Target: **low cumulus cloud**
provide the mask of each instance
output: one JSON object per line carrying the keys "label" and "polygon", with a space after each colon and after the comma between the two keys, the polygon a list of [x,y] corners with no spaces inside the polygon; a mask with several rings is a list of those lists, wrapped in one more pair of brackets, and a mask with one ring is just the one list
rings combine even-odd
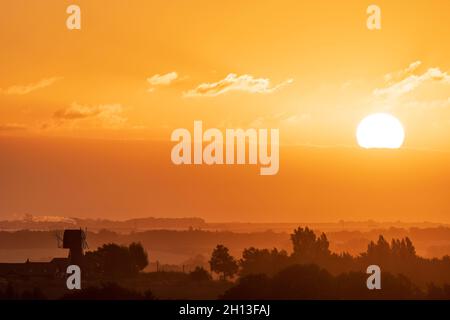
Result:
{"label": "low cumulus cloud", "polygon": [[150,86],[148,90],[149,92],[153,92],[158,86],[167,86],[171,84],[179,78],[178,73],[176,72],[168,72],[170,73],[160,75],[160,74],[153,75],[152,77],[147,78],[147,82],[151,85]]}
{"label": "low cumulus cloud", "polygon": [[227,92],[236,91],[265,94],[272,93],[281,88],[292,83],[292,79],[287,80],[272,87],[270,80],[266,78],[256,78],[251,75],[246,74],[239,76],[233,73],[230,73],[223,79],[217,82],[209,83],[202,83],[195,88],[184,93],[184,97],[192,97],[207,96],[212,97],[227,93]]}
{"label": "low cumulus cloud", "polygon": [[117,126],[124,123],[128,120],[122,116],[123,108],[120,104],[106,104],[90,106],[88,105],[84,105],[74,102],[70,107],[63,109],[58,110],[54,113],[53,118],[58,121],[63,122],[68,121],[72,121],[90,119],[96,119],[101,121],[105,124],[113,126]]}
{"label": "low cumulus cloud", "polygon": [[61,77],[52,77],[50,78],[46,78],[42,79],[37,82],[24,85],[14,85],[7,88],[3,89],[0,88],[0,93],[7,95],[25,95],[37,90],[50,86],[56,82],[62,79]]}
{"label": "low cumulus cloud", "polygon": [[422,72],[417,72],[422,62],[418,61],[411,64],[404,70],[394,73],[389,74],[385,76],[385,84],[382,88],[377,88],[373,91],[373,95],[378,101],[383,103],[388,106],[395,107],[403,106],[406,107],[445,107],[450,106],[450,75],[446,72],[437,67],[429,68]]}

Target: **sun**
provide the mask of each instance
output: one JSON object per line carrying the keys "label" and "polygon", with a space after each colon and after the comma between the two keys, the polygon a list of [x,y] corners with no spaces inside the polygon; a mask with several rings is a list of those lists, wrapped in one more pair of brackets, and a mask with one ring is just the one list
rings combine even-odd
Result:
{"label": "sun", "polygon": [[399,120],[391,114],[383,113],[375,113],[377,114],[372,114],[364,118],[359,124],[357,128],[356,135],[357,141],[360,147],[368,149],[376,148],[377,149],[398,149],[403,145],[405,134],[403,126]]}

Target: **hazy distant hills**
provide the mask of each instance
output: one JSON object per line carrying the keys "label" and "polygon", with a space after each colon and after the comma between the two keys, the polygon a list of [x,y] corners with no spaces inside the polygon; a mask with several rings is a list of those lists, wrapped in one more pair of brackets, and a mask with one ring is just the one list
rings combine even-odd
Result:
{"label": "hazy distant hills", "polygon": [[[296,227],[306,224],[280,224],[222,223],[210,224],[199,218],[169,219],[152,218],[121,221],[78,219],[69,220],[65,218],[58,222],[56,218],[45,220],[34,218],[37,222],[30,219],[0,222],[0,262],[22,262],[28,259],[32,261],[49,261],[52,257],[67,257],[68,251],[57,247],[56,229],[88,227],[88,237],[89,251],[107,243],[115,243],[127,245],[133,242],[141,242],[149,253],[151,262],[180,265],[194,259],[206,264],[213,249],[218,243],[228,247],[235,256],[240,257],[244,249],[249,247],[291,250],[290,235]],[[414,243],[418,255],[425,257],[440,257],[450,254],[450,228],[446,226],[434,226],[430,224],[411,224],[399,223],[393,224],[370,222],[342,222],[325,224],[308,224],[316,233],[325,232],[330,242],[330,249],[334,252],[347,252],[353,255],[366,251],[370,241],[376,241],[379,235],[383,235],[387,240],[409,237]]]}
{"label": "hazy distant hills", "polygon": [[369,242],[375,241],[381,233],[388,239],[410,237],[414,242],[418,254],[427,257],[441,257],[450,253],[450,226],[431,223],[375,222],[376,221],[354,222],[343,221],[335,223],[242,223],[234,222],[210,223],[201,218],[160,218],[150,217],[120,221],[101,219],[88,219],[51,216],[37,216],[27,215],[22,219],[0,221],[0,262],[22,262],[28,259],[35,261],[49,261],[53,257],[62,257],[67,255],[67,250],[57,248],[56,231],[68,228],[87,228],[89,249],[93,250],[106,243],[128,244],[134,241],[141,242],[150,254],[153,268],[156,261],[167,264],[179,265],[184,264],[189,265],[192,259],[205,265],[212,250],[217,244],[223,244],[229,247],[232,253],[239,257],[245,248],[251,247],[264,248],[274,248],[290,250],[290,233],[299,226],[308,226],[318,233],[325,232],[330,240],[330,249],[335,252],[348,252],[355,255],[365,251]]}
{"label": "hazy distant hills", "polygon": [[156,218],[152,217],[126,220],[122,221],[118,221],[103,219],[93,219],[71,218],[51,216],[38,216],[26,215],[23,219],[13,220],[8,220],[0,221],[0,230],[57,230],[71,228],[80,228],[87,229],[91,231],[96,231],[104,229],[120,232],[129,232],[141,230],[164,229],[198,229],[206,227],[206,222],[200,218]]}
{"label": "hazy distant hills", "polygon": [[27,214],[23,219],[7,220],[0,221],[0,230],[10,231],[19,230],[36,230],[40,231],[57,230],[72,228],[78,228],[87,229],[90,231],[97,231],[106,229],[114,232],[125,233],[150,230],[185,230],[189,229],[214,230],[238,232],[264,232],[268,230],[278,232],[290,232],[299,226],[307,226],[311,228],[325,232],[336,231],[368,231],[376,229],[401,228],[407,229],[412,228],[420,228],[449,227],[449,225],[429,222],[412,223],[398,222],[389,222],[363,221],[359,222],[349,221],[345,221],[325,223],[311,223],[303,222],[281,223],[222,222],[220,223],[212,223],[198,217],[172,218],[161,218],[153,217],[130,219],[126,220],[92,219],[51,216],[35,216]]}

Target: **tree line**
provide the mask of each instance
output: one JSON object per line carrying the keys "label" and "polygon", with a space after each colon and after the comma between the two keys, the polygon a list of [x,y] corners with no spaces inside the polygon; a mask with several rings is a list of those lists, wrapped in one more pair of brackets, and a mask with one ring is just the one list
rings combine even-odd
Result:
{"label": "tree line", "polygon": [[[249,248],[243,251],[242,258],[237,259],[230,254],[228,248],[218,245],[213,251],[210,262],[211,271],[216,272],[223,280],[238,278],[236,289],[232,289],[223,296],[230,298],[243,299],[246,293],[254,292],[248,298],[278,298],[278,288],[283,298],[301,298],[299,291],[308,293],[308,298],[334,298],[377,297],[377,294],[382,298],[450,298],[450,263],[450,257],[446,256],[441,259],[426,259],[417,255],[413,243],[408,237],[401,239],[394,239],[389,243],[381,234],[376,242],[370,242],[366,251],[355,257],[346,252],[338,253],[331,252],[326,234],[316,235],[314,231],[307,228],[297,228],[290,236],[293,251],[289,254],[286,250]],[[366,268],[373,264],[379,265],[382,271],[384,287],[381,293],[372,293],[366,288]],[[296,286],[291,295],[287,294],[292,286]]]}

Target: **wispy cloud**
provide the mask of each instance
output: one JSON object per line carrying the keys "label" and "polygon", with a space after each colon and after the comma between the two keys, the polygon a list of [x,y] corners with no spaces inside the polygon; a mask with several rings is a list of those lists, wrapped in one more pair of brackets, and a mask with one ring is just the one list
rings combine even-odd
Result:
{"label": "wispy cloud", "polygon": [[123,109],[120,104],[106,104],[91,106],[87,105],[83,105],[73,102],[70,107],[63,109],[58,110],[54,113],[53,118],[58,121],[62,122],[67,121],[72,121],[88,119],[95,119],[99,120],[104,124],[112,126],[117,126],[123,124],[128,120],[122,116]]}
{"label": "wispy cloud", "polygon": [[383,97],[392,98],[397,98],[403,95],[413,91],[422,85],[426,83],[433,82],[445,84],[450,84],[450,77],[447,73],[442,71],[438,68],[429,68],[426,72],[420,75],[411,75],[398,82],[394,82],[386,87],[382,88],[378,88],[374,90],[374,95]]}
{"label": "wispy cloud", "polygon": [[46,78],[42,79],[37,82],[25,85],[14,85],[7,88],[3,89],[0,88],[0,93],[7,95],[23,95],[28,94],[32,92],[49,86],[62,79],[62,77],[53,77],[51,78]]}
{"label": "wispy cloud", "polygon": [[167,86],[171,84],[179,78],[178,73],[176,72],[171,72],[162,75],[158,74],[154,75],[151,77],[147,78],[147,82],[151,85],[150,86],[148,90],[149,92],[153,92],[157,86]]}
{"label": "wispy cloud", "polygon": [[412,63],[406,68],[402,70],[395,72],[386,74],[384,78],[386,83],[390,84],[391,83],[402,80],[406,77],[411,75],[415,71],[422,65],[422,61],[419,61],[419,60]]}
{"label": "wispy cloud", "polygon": [[293,79],[289,79],[275,86],[271,86],[270,80],[266,78],[255,78],[251,75],[246,75],[246,74],[239,76],[233,73],[231,73],[221,80],[217,82],[209,83],[202,83],[195,88],[184,93],[184,97],[213,96],[217,96],[232,91],[239,91],[253,93],[261,93],[266,94],[271,93],[293,82]]}
{"label": "wispy cloud", "polygon": [[441,108],[450,106],[450,75],[446,72],[437,67],[429,68],[421,73],[416,72],[422,62],[418,61],[411,64],[404,70],[394,73],[389,74],[385,76],[385,83],[383,87],[377,88],[373,91],[374,103],[379,105],[380,103],[390,108],[404,107],[409,108]]}
{"label": "wispy cloud", "polygon": [[23,131],[27,130],[27,126],[23,124],[15,123],[7,123],[5,124],[0,124],[0,132],[8,132]]}

